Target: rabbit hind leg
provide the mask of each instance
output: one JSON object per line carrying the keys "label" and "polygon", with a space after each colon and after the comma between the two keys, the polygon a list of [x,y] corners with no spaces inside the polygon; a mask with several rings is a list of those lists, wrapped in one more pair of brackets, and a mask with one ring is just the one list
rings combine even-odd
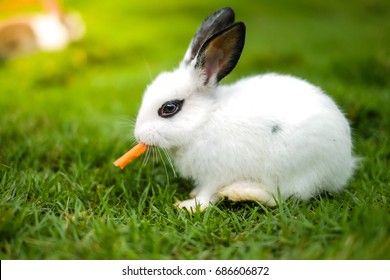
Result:
{"label": "rabbit hind leg", "polygon": [[276,202],[275,198],[272,193],[267,191],[262,188],[261,184],[249,181],[239,181],[226,186],[219,190],[218,194],[221,198],[225,197],[233,201],[256,201],[261,203],[267,206],[276,206]]}

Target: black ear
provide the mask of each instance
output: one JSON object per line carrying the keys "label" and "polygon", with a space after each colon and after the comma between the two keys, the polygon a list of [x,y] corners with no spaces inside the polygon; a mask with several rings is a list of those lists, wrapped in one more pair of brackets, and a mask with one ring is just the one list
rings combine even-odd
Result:
{"label": "black ear", "polygon": [[234,23],[235,16],[233,10],[229,7],[225,7],[215,12],[206,18],[201,25],[197,30],[195,35],[192,40],[189,48],[185,56],[184,61],[187,64],[194,59],[202,45],[203,45],[205,41],[215,34],[226,28]]}
{"label": "black ear", "polygon": [[201,69],[205,77],[204,85],[208,83],[210,79],[215,77],[217,83],[232,71],[239,59],[242,52],[245,40],[245,24],[241,22],[238,22],[214,35],[203,44],[198,53],[196,60],[195,68]]}

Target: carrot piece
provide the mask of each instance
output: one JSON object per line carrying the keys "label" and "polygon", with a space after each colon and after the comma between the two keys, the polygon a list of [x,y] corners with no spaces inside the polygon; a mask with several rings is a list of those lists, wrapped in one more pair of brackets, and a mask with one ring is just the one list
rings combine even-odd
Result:
{"label": "carrot piece", "polygon": [[138,157],[140,156],[147,150],[148,146],[142,143],[139,143],[130,150],[123,155],[119,158],[113,163],[114,165],[121,168],[122,169],[133,160]]}

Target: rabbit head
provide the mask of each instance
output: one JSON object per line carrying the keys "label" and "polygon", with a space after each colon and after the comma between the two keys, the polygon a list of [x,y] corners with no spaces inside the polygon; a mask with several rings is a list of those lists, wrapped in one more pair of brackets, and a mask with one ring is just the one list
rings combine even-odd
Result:
{"label": "rabbit head", "polygon": [[187,145],[191,139],[191,134],[207,120],[215,105],[215,93],[218,88],[219,81],[232,71],[239,59],[244,45],[245,37],[245,25],[241,22],[234,23],[234,12],[229,8],[224,8],[207,17],[197,31],[191,42],[179,67],[174,71],[161,73],[147,88],[144,94],[142,104],[138,114],[135,129],[135,136],[137,140],[148,145],[169,148],[181,147]]}

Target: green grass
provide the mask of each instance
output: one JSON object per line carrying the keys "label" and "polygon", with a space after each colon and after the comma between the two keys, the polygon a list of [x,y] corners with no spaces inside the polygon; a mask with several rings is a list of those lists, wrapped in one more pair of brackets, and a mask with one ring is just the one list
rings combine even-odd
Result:
{"label": "green grass", "polygon": [[335,1],[241,1],[235,8],[238,19],[247,23],[247,40],[241,60],[234,71],[224,82],[229,83],[246,75],[270,71],[288,73],[305,78],[325,89],[344,110],[353,128],[355,151],[363,160],[346,190],[337,195],[325,194],[306,203],[289,200],[275,208],[267,208],[255,203],[235,203],[224,201],[208,209],[202,214],[189,215],[174,208],[173,201],[187,198],[192,183],[166,173],[161,163],[154,166],[151,161],[142,169],[142,158],[121,171],[112,165],[113,160],[131,146],[131,119],[135,118],[144,87],[162,70],[171,69],[177,65],[200,21],[211,12],[227,4],[222,1],[147,1],[69,1],[65,5],[81,12],[87,24],[88,32],[84,40],[59,53],[41,53],[0,64],[0,259],[390,259],[390,32],[390,2],[385,0]]}

